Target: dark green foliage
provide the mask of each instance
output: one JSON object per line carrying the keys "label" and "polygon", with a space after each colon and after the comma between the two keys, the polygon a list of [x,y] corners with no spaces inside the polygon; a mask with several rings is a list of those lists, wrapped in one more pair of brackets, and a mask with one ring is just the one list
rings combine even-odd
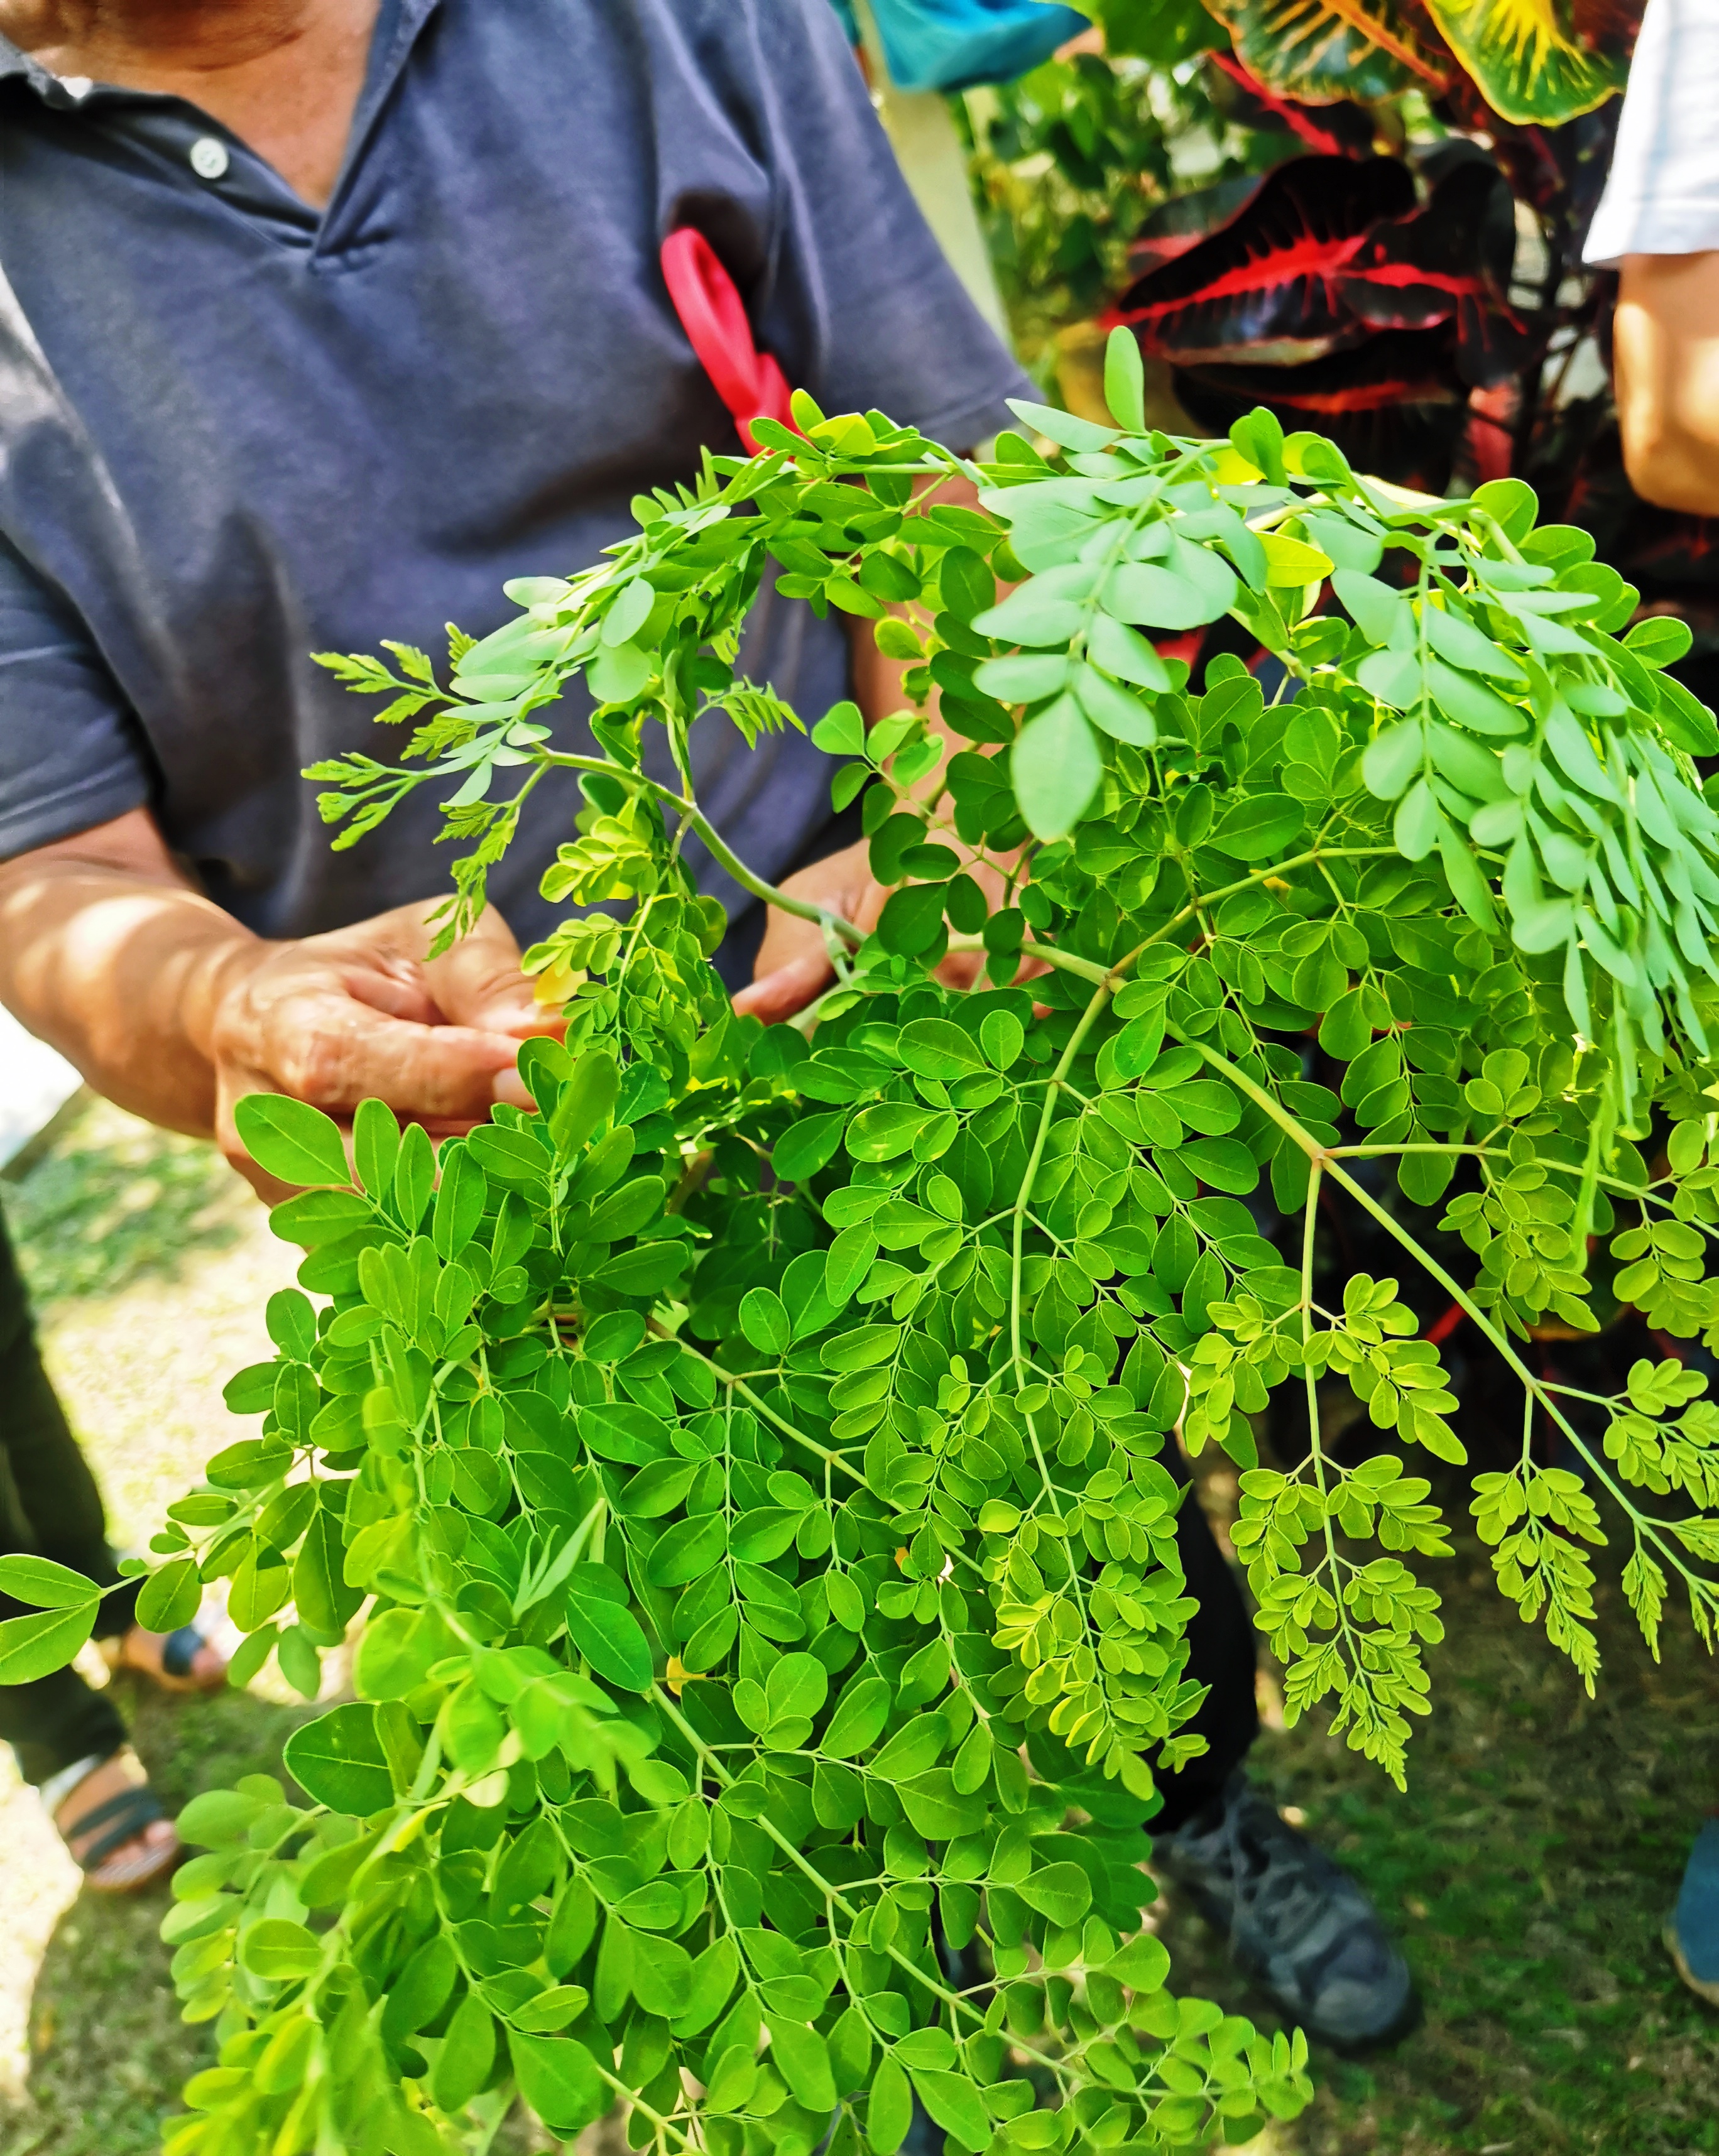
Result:
{"label": "dark green foliage", "polygon": [[[464,2113],[482,2131],[519,2087],[565,2133],[629,2093],[634,2144],[808,2156],[824,2138],[895,2156],[916,2097],[957,2149],[1166,2148],[1243,2137],[1306,2102],[1305,2047],[1163,1991],[1167,1957],[1140,1922],[1155,1771],[1193,1753],[1169,1435],[1224,1446],[1244,1471],[1237,1532],[1296,1714],[1327,1698],[1352,1743],[1399,1776],[1438,1600],[1402,1560],[1444,1553],[1444,1527],[1402,1446],[1461,1461],[1443,1368],[1392,1281],[1357,1274],[1323,1306],[1310,1232],[1268,1240],[1265,1201],[1310,1223],[1327,1182],[1346,1191],[1448,1289],[1578,1448],[1566,1399],[1512,1346],[1535,1326],[1592,1327],[1588,1232],[1614,1235],[1619,1296],[1686,1337],[1719,1321],[1706,1272],[1716,837],[1687,753],[1711,721],[1661,686],[1670,639],[1614,640],[1624,600],[1511,485],[1456,504],[1404,498],[1255,413],[1218,444],[1111,431],[1025,407],[1065,459],[1005,436],[975,510],[938,499],[955,461],[874,413],[825,420],[803,400],[767,454],[638,506],[642,532],[578,578],[519,584],[520,623],[463,653],[408,767],[349,759],[321,771],[337,821],[460,771],[458,927],[511,823],[487,793],[500,773],[578,770],[588,803],[550,880],[572,899],[630,898],[629,916],[575,921],[529,960],[569,1007],[568,1042],[521,1052],[533,1099],[440,1152],[367,1106],[350,1188],[332,1125],[259,1106],[245,1132],[264,1168],[328,1177],[275,1216],[307,1257],[269,1322],[280,1355],[228,1387],[261,1430],[219,1455],[157,1547],[230,1589],[251,1671],[272,1651],[305,1691],[362,1596],[357,1693],[288,1748],[308,1810],[256,1788],[198,1799],[169,1933],[190,2015],[218,2020],[223,2065],[192,2085],[175,2152],[451,2151]],[[856,762],[878,870],[899,886],[873,936],[826,917],[839,979],[796,1027],[735,1019],[705,961],[720,927],[690,890],[675,843],[702,813],[639,771],[643,724],[665,723],[679,762],[769,558],[800,596],[875,619],[969,742],[947,767],[919,710],[864,728],[839,706],[817,738]],[[1590,1465],[1634,1542],[1625,1584],[1650,1635],[1674,1575],[1711,1637],[1719,1419],[1678,1365],[1639,1363]],[[1475,1496],[1501,1587],[1592,1675],[1590,1486],[1524,1455]],[[1270,704],[1238,664],[1214,663],[1198,697],[1145,634],[1229,612],[1281,655],[1301,693]],[[1351,1467],[1321,1445],[1314,1388],[1337,1378],[1398,1444]],[[1478,1267],[1456,1282],[1380,1198],[1375,1158],[1465,1240]],[[1300,1469],[1259,1466],[1252,1420],[1287,1383],[1316,1410]],[[578,666],[598,689],[603,759],[556,752],[545,712]],[[1306,1077],[1299,1040],[1312,1029],[1344,1072],[1336,1092]],[[990,968],[967,993],[933,978],[952,949]],[[1138,396],[1137,354],[1121,338],[1112,403]],[[1306,618],[1328,578],[1348,617]]]}

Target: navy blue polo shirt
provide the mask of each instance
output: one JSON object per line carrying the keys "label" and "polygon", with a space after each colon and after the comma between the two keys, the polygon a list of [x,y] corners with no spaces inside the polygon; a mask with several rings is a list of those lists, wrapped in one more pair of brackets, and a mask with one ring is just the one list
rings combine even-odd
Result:
{"label": "navy blue polo shirt", "polygon": [[[741,285],[762,341],[828,410],[878,407],[959,448],[994,432],[1023,379],[968,303],[909,197],[827,0],[384,0],[345,163],[326,212],[309,208],[245,144],[182,99],[59,79],[0,39],[0,855],[11,856],[146,805],[208,895],[260,933],[286,937],[336,927],[445,886],[434,786],[348,852],[332,854],[301,767],[356,747],[387,756],[395,744],[309,655],[400,639],[439,653],[449,620],[480,636],[510,618],[505,579],[576,570],[630,529],[629,496],[695,472],[700,443],[734,450],[734,430],[678,324],[657,265],[662,237],[688,222],[703,229]],[[702,799],[741,857],[772,875],[801,853],[828,815],[828,760],[793,734],[748,752],[726,720],[709,718],[693,734]],[[740,662],[813,720],[847,689],[842,627],[766,595]],[[551,921],[536,880],[580,803],[559,777],[540,788],[492,893],[524,942]],[[553,714],[563,746],[589,741],[573,690]],[[705,888],[737,897],[705,864]]]}

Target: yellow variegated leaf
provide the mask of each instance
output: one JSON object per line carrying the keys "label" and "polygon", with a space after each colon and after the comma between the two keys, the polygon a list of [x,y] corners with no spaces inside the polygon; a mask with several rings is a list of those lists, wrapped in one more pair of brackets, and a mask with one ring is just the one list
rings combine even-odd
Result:
{"label": "yellow variegated leaf", "polygon": [[1439,60],[1415,34],[1393,0],[1205,0],[1208,10],[1229,31],[1237,55],[1257,80],[1276,93],[1314,103],[1351,100],[1372,101],[1390,97],[1414,86],[1441,88],[1446,78]]}
{"label": "yellow variegated leaf", "polygon": [[1424,0],[1440,31],[1493,110],[1514,124],[1558,124],[1590,110],[1623,89],[1641,10],[1626,0]]}
{"label": "yellow variegated leaf", "polygon": [[1331,573],[1335,565],[1321,550],[1281,532],[1260,534],[1267,566],[1268,586],[1296,588],[1318,583]]}

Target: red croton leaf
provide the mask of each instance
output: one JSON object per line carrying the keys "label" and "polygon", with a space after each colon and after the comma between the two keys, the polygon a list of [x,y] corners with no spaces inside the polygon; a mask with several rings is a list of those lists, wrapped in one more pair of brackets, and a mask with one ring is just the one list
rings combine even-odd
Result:
{"label": "red croton leaf", "polygon": [[1261,85],[1233,53],[1213,52],[1207,56],[1207,68],[1226,79],[1222,85],[1214,83],[1214,96],[1227,119],[1253,130],[1284,129],[1295,136],[1306,149],[1318,154],[1356,157],[1372,155],[1377,131],[1373,116],[1361,105],[1347,103],[1315,105],[1279,95]]}
{"label": "red croton leaf", "polygon": [[1422,328],[1454,319],[1458,325],[1458,370],[1473,388],[1493,388],[1516,372],[1527,361],[1528,330],[1509,307],[1507,292],[1515,244],[1514,203],[1508,184],[1491,159],[1467,144],[1452,145],[1424,208],[1375,225],[1335,285],[1339,299],[1373,328]]}
{"label": "red croton leaf", "polygon": [[1414,185],[1407,167],[1393,158],[1299,158],[1276,168],[1239,205],[1207,203],[1207,216],[1228,215],[1210,237],[1142,277],[1125,292],[1112,318],[1134,328],[1145,352],[1188,364],[1237,362],[1281,366],[1312,361],[1367,336],[1369,326],[1345,304],[1340,285],[1378,220],[1403,216],[1415,209]]}
{"label": "red croton leaf", "polygon": [[1393,330],[1378,333],[1357,350],[1337,352],[1298,367],[1208,365],[1176,367],[1172,379],[1178,399],[1195,424],[1216,434],[1259,403],[1270,408],[1287,431],[1306,429],[1326,434],[1341,448],[1354,468],[1426,492],[1443,492],[1467,417],[1467,391],[1455,366],[1454,326],[1445,323],[1429,330]]}
{"label": "red croton leaf", "polygon": [[1173,198],[1149,215],[1130,244],[1129,261],[1131,275],[1138,280],[1178,259],[1237,221],[1265,186],[1266,173],[1243,173],[1206,188]]}

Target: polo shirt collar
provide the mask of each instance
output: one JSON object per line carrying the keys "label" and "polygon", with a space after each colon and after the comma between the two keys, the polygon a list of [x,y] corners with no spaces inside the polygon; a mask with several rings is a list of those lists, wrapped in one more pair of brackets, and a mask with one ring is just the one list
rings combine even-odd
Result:
{"label": "polo shirt collar", "polygon": [[0,34],[0,84],[14,78],[24,82],[49,104],[64,109],[75,109],[80,98],[38,60]]}
{"label": "polo shirt collar", "polygon": [[[440,4],[440,0],[380,0],[367,80],[354,119],[353,141],[357,145],[397,76],[425,22]],[[61,110],[78,110],[91,88],[111,88],[78,78],[62,80],[34,57],[0,34],[0,84],[14,78],[28,85],[46,104]]]}

